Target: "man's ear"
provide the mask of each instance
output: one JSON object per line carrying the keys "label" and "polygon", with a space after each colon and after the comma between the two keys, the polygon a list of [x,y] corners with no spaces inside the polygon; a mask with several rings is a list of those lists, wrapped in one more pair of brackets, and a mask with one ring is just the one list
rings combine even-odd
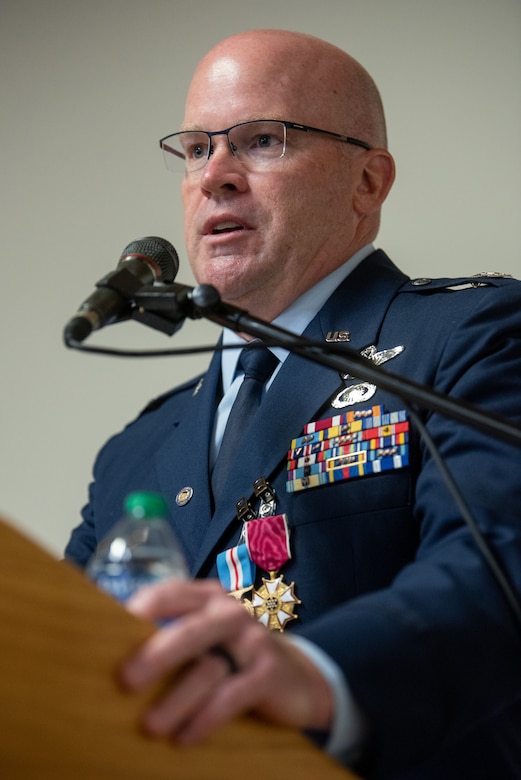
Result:
{"label": "man's ear", "polygon": [[365,216],[377,211],[385,200],[392,186],[395,176],[395,166],[393,157],[386,149],[378,148],[367,151],[360,161],[359,180],[354,197],[354,209],[361,216]]}

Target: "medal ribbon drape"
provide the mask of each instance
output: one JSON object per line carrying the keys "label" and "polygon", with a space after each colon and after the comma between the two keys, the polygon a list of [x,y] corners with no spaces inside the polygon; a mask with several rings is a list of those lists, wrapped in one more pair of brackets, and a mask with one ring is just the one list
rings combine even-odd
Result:
{"label": "medal ribbon drape", "polygon": [[245,527],[246,542],[250,559],[268,572],[278,571],[287,561],[290,557],[289,534],[285,515],[275,515],[248,521]]}
{"label": "medal ribbon drape", "polygon": [[216,504],[220,497],[225,497],[226,489],[226,478],[233,464],[239,445],[252,418],[261,401],[264,385],[275,369],[279,361],[277,357],[266,347],[243,348],[237,366],[244,371],[244,378],[229,415],[220,449],[212,473],[212,489]]}

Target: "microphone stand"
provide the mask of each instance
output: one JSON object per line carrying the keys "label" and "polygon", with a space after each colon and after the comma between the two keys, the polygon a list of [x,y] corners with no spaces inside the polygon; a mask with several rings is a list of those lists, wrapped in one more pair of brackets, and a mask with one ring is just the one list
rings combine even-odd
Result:
{"label": "microphone stand", "polygon": [[455,399],[430,387],[388,372],[344,345],[323,344],[295,334],[251,315],[246,311],[222,302],[218,292],[212,285],[200,285],[194,288],[175,283],[170,285],[159,285],[144,287],[132,296],[135,304],[131,317],[149,326],[171,335],[179,329],[186,318],[195,319],[205,318],[231,330],[261,339],[266,346],[282,347],[307,359],[373,384],[419,406],[439,413],[513,445],[521,446],[521,428],[514,423],[494,413],[482,411],[477,407],[461,399]]}

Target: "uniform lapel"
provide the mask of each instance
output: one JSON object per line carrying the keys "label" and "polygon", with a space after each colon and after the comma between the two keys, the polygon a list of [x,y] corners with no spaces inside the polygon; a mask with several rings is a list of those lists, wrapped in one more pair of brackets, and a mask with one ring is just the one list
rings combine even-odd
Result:
{"label": "uniform lapel", "polygon": [[[173,429],[171,434],[156,454],[156,466],[161,492],[168,501],[175,531],[184,547],[189,560],[193,560],[196,556],[211,519],[212,512],[208,470],[209,448],[220,378],[220,353],[214,353],[209,369],[180,410],[177,419],[172,421]],[[186,503],[179,505],[177,498],[184,488],[190,489],[191,497]]]}

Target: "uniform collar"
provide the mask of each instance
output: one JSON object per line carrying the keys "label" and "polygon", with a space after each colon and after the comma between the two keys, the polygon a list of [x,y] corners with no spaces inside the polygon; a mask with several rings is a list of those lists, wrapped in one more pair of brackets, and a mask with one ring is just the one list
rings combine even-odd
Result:
{"label": "uniform collar", "polygon": [[[338,268],[308,290],[295,301],[273,321],[274,325],[292,332],[297,335],[301,335],[329,298],[345,278],[354,271],[361,262],[375,250],[373,244],[367,244]],[[222,391],[226,393],[235,378],[240,351],[246,342],[240,335],[229,329],[223,329],[223,345],[229,347],[221,353]],[[273,346],[272,350],[282,364],[289,354],[287,350]],[[239,346],[237,350],[228,348],[235,344]]]}

